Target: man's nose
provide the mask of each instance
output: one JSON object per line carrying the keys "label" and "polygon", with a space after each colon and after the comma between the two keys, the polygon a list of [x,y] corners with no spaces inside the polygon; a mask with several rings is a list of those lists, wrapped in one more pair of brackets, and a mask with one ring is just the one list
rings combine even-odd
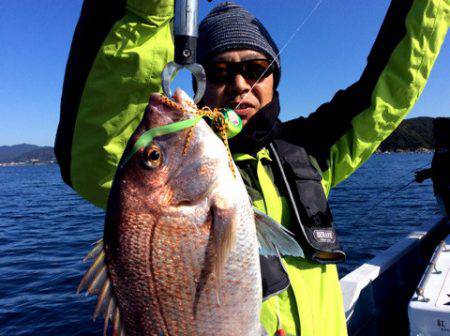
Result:
{"label": "man's nose", "polygon": [[233,79],[230,84],[232,90],[236,91],[237,92],[244,92],[249,90],[251,86],[250,85],[244,77],[239,73],[237,73],[233,78]]}

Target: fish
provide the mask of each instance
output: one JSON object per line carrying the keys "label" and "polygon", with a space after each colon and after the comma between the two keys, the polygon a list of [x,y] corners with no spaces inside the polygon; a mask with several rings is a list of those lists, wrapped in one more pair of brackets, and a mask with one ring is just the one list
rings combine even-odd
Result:
{"label": "fish", "polygon": [[[176,90],[171,103],[159,94],[152,94],[142,120],[128,142],[111,187],[105,218],[103,239],[97,242],[85,259],[95,259],[81,281],[78,291],[87,290],[88,294],[98,294],[98,300],[93,319],[102,314],[105,319],[104,335],[107,331],[110,319],[114,335],[165,335],[264,335],[259,319],[262,302],[262,288],[259,255],[304,255],[291,233],[262,213],[253,208],[244,184],[223,142],[205,121],[196,115],[190,99],[184,91]],[[150,143],[139,148],[135,147],[148,131],[194,118],[196,123],[189,128],[154,137]]]}

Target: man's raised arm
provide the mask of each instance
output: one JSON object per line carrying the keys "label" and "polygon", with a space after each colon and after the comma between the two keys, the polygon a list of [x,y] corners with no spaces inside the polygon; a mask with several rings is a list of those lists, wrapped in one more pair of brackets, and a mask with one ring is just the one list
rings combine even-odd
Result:
{"label": "man's raised arm", "polygon": [[85,0],[73,39],[65,76],[61,106],[61,113],[55,145],[55,151],[64,181],[90,202],[101,207],[105,207],[112,180],[119,161],[128,140],[141,118],[148,101],[149,93],[161,91],[161,71],[166,64],[173,59],[173,42],[171,32],[171,21],[174,9],[173,0],[111,0]]}
{"label": "man's raised arm", "polygon": [[338,91],[331,101],[321,106],[307,118],[298,118],[284,124],[288,140],[300,143],[315,157],[323,173],[323,183],[327,190],[344,180],[372,155],[383,140],[391,134],[412,108],[423,90],[448,29],[450,18],[450,0],[393,0],[388,11],[376,40],[369,55],[367,65],[360,79],[345,90]]}

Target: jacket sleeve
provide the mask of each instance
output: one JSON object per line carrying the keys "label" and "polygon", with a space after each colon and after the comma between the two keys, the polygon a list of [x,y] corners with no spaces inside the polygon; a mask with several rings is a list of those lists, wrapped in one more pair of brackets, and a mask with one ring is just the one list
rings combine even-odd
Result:
{"label": "jacket sleeve", "polygon": [[367,60],[367,65],[360,79],[348,88],[337,92],[331,101],[322,105],[307,118],[298,118],[283,124],[283,132],[288,140],[303,145],[315,159],[323,174],[323,184],[326,191],[344,180],[375,152],[382,141],[391,134],[412,108],[422,91],[447,32],[450,19],[450,0],[393,0]]}
{"label": "jacket sleeve", "polygon": [[128,139],[141,119],[151,93],[161,91],[161,72],[166,63],[173,59],[173,42],[171,30],[171,20],[173,16],[173,0],[85,0],[73,38],[65,75],[61,104],[60,119],[55,144],[55,151],[64,181],[90,202],[104,208],[115,171]]}

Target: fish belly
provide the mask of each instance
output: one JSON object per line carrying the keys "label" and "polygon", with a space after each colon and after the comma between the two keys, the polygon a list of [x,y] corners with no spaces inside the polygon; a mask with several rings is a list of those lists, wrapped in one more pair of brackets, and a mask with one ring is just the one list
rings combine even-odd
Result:
{"label": "fish belly", "polygon": [[237,239],[234,248],[231,252],[225,266],[223,278],[220,282],[220,289],[217,297],[214,282],[210,282],[209,292],[201,297],[200,304],[201,308],[198,312],[196,322],[196,335],[260,335],[260,324],[259,319],[262,297],[261,280],[258,247],[255,234],[253,220],[250,227],[241,221],[237,227]]}
{"label": "fish belly", "polygon": [[211,221],[200,226],[188,222],[178,217],[160,217],[157,222],[152,216],[143,215],[132,219],[132,223],[123,223],[122,227],[129,229],[119,230],[118,245],[115,251],[107,252],[107,262],[114,290],[125,326],[126,335],[250,335],[259,335],[259,313],[261,305],[261,284],[257,241],[253,222],[243,216],[236,228],[237,239],[225,265],[222,279],[218,279],[212,270],[214,240],[211,234]]}

